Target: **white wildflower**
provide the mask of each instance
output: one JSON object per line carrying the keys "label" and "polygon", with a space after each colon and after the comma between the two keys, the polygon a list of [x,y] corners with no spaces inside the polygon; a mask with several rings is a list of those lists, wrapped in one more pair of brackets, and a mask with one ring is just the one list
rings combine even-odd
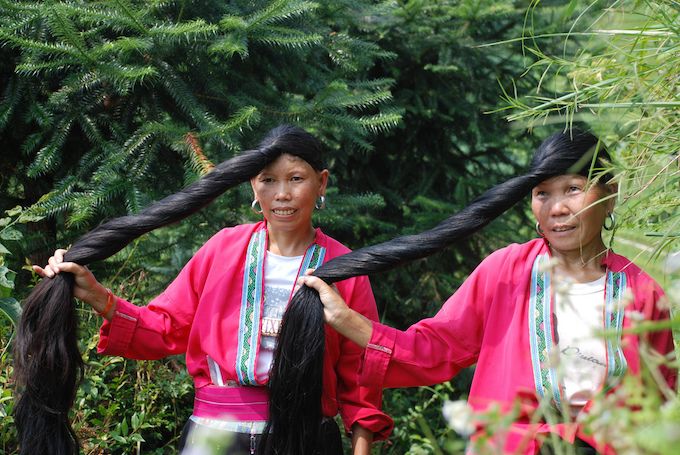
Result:
{"label": "white wildflower", "polygon": [[474,413],[465,400],[459,400],[455,401],[446,401],[443,407],[443,414],[449,425],[452,429],[464,437],[468,437],[475,431],[475,427],[473,423],[473,419]]}

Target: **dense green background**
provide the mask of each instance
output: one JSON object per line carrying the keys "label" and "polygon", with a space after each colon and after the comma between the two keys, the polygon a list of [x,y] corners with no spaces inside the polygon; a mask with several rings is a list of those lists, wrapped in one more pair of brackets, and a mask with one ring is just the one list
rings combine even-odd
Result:
{"label": "dense green background", "polygon": [[[198,178],[214,164],[250,147],[271,127],[283,122],[299,124],[320,137],[327,146],[331,180],[328,208],[317,214],[316,224],[353,249],[429,228],[499,181],[522,171],[533,148],[544,136],[574,123],[595,130],[611,146],[622,189],[613,246],[650,270],[677,304],[680,284],[664,263],[669,252],[678,249],[679,135],[678,2],[557,2],[420,0],[402,1],[84,1],[0,1],[0,405],[0,453],[17,451],[12,419],[11,338],[19,304],[37,279],[23,266],[43,262],[55,248],[65,246],[104,219],[132,212]],[[72,419],[88,453],[171,453],[191,408],[193,389],[180,357],[148,363],[96,356],[99,319],[82,306],[81,341],[87,369]],[[512,210],[478,234],[432,257],[371,278],[382,319],[400,329],[435,311],[487,253],[510,242],[531,239],[534,228],[525,204]],[[207,238],[222,227],[256,219],[249,210],[250,190],[244,184],[185,222],[150,233],[104,263],[91,265],[97,276],[118,294],[141,304],[158,293]],[[390,442],[376,445],[375,452],[386,454],[460,452],[463,443],[440,413],[443,401],[465,396],[470,376],[468,371],[449,383],[428,388],[386,391],[384,405],[397,424]],[[680,420],[677,399],[660,410],[657,401],[639,399],[649,410],[621,417],[624,451],[641,448],[648,453],[666,453],[678,440],[653,422]]]}

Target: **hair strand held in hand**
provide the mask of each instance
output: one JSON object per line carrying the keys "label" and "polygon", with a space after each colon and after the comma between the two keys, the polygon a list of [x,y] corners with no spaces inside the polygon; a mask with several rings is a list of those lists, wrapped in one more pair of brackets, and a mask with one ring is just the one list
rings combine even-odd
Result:
{"label": "hair strand held in hand", "polygon": [[[559,133],[548,138],[536,151],[529,171],[524,175],[513,178],[490,189],[460,212],[441,222],[438,226],[419,234],[400,237],[384,243],[363,248],[331,260],[317,269],[313,274],[330,283],[354,277],[388,270],[416,259],[428,256],[466,237],[480,229],[525,197],[535,185],[550,177],[567,173],[589,174],[592,164],[601,166],[607,156],[596,137],[588,133],[572,131],[571,134]],[[297,416],[308,415],[305,410],[311,405],[298,400],[303,397],[312,403],[320,401],[320,375],[323,362],[324,331],[313,326],[323,320],[323,308],[317,292],[305,286],[296,293],[291,302],[286,317],[299,314],[296,318],[284,319],[276,353],[270,383],[272,397],[270,409],[280,416],[290,416],[284,421],[270,420],[274,432],[264,437],[286,438],[291,430],[289,423],[292,418],[301,420],[299,431],[311,440],[318,441],[318,420],[306,420]],[[299,378],[298,388],[307,381],[317,381],[307,391],[309,395],[287,395],[285,383],[291,377]],[[284,450],[273,453],[289,455],[313,453],[308,445],[304,451],[291,440],[283,440],[279,446]],[[278,410],[273,406],[284,406]]]}
{"label": "hair strand held in hand", "polygon": [[[14,347],[15,375],[19,397],[15,409],[21,455],[36,454],[63,455],[79,453],[79,444],[68,418],[83,371],[83,362],[77,346],[77,324],[73,295],[73,274],[61,273],[52,279],[43,279],[25,301]],[[228,189],[248,180],[283,153],[291,153],[304,159],[318,170],[322,164],[320,156],[321,143],[301,128],[286,125],[274,128],[255,150],[250,150],[222,163],[192,185],[153,204],[137,214],[116,218],[102,224],[76,241],[65,255],[64,260],[84,265],[110,257],[138,237],[155,229],[180,220],[199,210]],[[307,382],[303,381],[304,385],[291,393],[307,393]],[[323,322],[314,323],[323,330]]]}

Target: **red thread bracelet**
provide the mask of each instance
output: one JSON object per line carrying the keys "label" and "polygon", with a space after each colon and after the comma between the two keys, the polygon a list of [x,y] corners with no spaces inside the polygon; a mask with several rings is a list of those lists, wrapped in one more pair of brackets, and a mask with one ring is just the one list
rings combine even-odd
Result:
{"label": "red thread bracelet", "polygon": [[100,312],[96,310],[95,311],[99,316],[104,317],[110,311],[113,306],[114,302],[114,296],[111,290],[107,288],[106,287],[107,297],[107,302],[105,307],[103,311],[101,312]]}

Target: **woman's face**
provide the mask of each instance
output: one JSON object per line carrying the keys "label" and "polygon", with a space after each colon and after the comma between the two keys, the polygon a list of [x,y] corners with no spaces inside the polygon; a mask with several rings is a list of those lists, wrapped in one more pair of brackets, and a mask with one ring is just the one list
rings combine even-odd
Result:
{"label": "woman's face", "polygon": [[613,198],[602,200],[615,189],[602,185],[589,185],[586,177],[571,174],[553,177],[542,182],[532,190],[532,211],[545,237],[553,249],[563,253],[602,248],[601,231],[605,218],[613,209]]}
{"label": "woman's face", "polygon": [[311,220],[316,200],[320,196],[325,194],[328,177],[328,170],[317,171],[303,159],[289,154],[282,154],[272,163],[267,166],[256,176],[251,179],[251,184],[255,197],[259,202],[270,230],[307,233],[311,225]]}

